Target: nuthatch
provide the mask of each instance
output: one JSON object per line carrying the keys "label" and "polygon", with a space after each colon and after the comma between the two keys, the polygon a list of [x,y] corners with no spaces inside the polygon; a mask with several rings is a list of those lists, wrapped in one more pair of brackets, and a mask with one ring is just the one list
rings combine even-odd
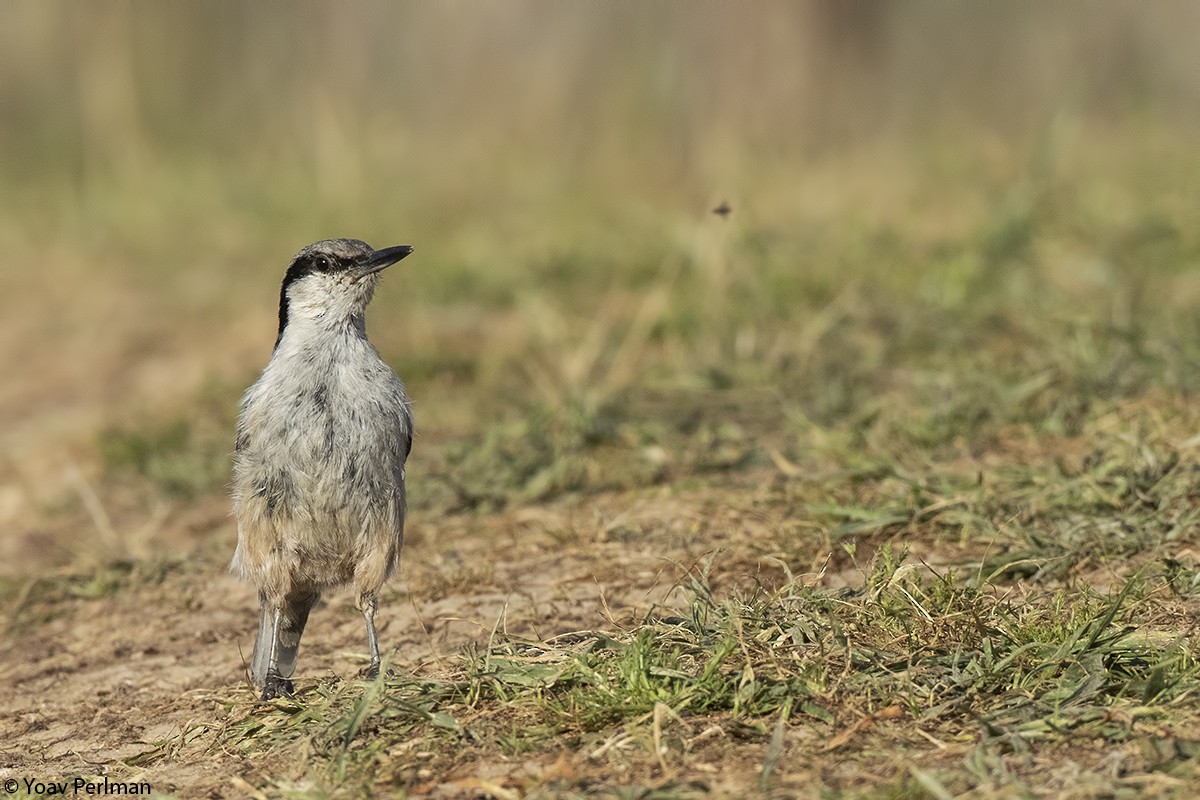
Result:
{"label": "nuthatch", "polygon": [[380,654],[374,618],[379,592],[397,564],[402,545],[406,513],[405,464],[413,439],[411,405],[403,384],[366,338],[365,314],[382,270],[412,253],[408,245],[375,250],[358,239],[333,239],[315,243],[298,252],[285,273],[280,294],[278,335],[272,355],[260,378],[243,396],[238,420],[232,494],[238,525],[238,542],[230,570],[259,588],[260,622],[252,659],[252,676],[264,699],[291,694],[299,644],[310,611],[324,590],[352,583],[366,624],[370,658],[366,678],[378,677]]}

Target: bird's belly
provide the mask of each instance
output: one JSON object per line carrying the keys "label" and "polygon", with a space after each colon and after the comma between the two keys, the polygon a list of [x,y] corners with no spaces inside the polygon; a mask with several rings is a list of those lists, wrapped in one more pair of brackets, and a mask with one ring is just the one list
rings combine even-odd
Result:
{"label": "bird's belly", "polygon": [[405,506],[404,461],[401,450],[387,448],[387,436],[375,437],[323,418],[319,423],[300,426],[284,424],[275,434],[262,437],[261,441],[272,443],[269,447],[249,448],[238,454],[234,488],[240,514],[263,518],[283,541],[324,564],[355,557],[367,542],[378,544],[380,540],[398,536],[402,530]]}
{"label": "bird's belly", "polygon": [[373,555],[380,556],[389,564],[393,564],[402,542],[404,515],[404,497],[402,488],[397,487],[380,493],[355,492],[345,485],[326,486],[310,491],[306,489],[307,476],[296,476],[297,490],[286,500],[277,504],[270,521],[283,562],[289,564],[292,583],[317,587],[343,584],[352,581],[357,566]]}

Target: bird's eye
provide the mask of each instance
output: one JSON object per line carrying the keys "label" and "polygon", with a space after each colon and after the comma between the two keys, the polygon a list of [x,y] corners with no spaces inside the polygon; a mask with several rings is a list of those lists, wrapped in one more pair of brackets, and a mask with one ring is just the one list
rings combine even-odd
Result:
{"label": "bird's eye", "polygon": [[314,260],[314,264],[316,268],[323,271],[328,271],[331,267],[330,260],[324,256],[317,256]]}

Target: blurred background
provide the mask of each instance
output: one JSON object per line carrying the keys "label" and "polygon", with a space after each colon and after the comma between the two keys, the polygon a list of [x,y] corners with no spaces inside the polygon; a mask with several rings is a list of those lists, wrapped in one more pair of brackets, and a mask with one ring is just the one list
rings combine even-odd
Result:
{"label": "blurred background", "polygon": [[[931,447],[974,442],[1010,423],[1069,432],[1085,412],[1077,398],[1187,391],[1195,385],[1200,147],[1200,5],[1193,3],[694,2],[210,3],[3,0],[0,30],[0,449],[0,524],[16,532],[0,550],[9,565],[68,560],[83,542],[156,541],[229,526],[222,508],[236,398],[270,356],[280,275],[301,245],[335,235],[416,247],[415,255],[385,279],[368,319],[374,341],[409,384],[418,406],[417,507],[445,510],[679,477],[732,441],[734,461],[766,457],[743,441],[776,436],[771,452],[794,464],[832,432]],[[964,358],[997,383],[958,391]],[[210,499],[208,518],[176,525],[197,496]],[[680,431],[662,420],[696,420]]]}

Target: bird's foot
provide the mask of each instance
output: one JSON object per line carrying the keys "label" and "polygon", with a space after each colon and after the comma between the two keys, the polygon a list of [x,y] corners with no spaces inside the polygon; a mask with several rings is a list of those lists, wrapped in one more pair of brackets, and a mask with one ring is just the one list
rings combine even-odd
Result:
{"label": "bird's foot", "polygon": [[280,696],[290,698],[294,696],[294,686],[291,680],[283,678],[278,675],[268,675],[265,682],[261,699],[265,702]]}
{"label": "bird's foot", "polygon": [[[379,662],[373,662],[361,671],[361,677],[365,680],[372,681],[378,679],[381,673],[381,667]],[[392,677],[396,673],[390,668],[383,674],[387,677]]]}

